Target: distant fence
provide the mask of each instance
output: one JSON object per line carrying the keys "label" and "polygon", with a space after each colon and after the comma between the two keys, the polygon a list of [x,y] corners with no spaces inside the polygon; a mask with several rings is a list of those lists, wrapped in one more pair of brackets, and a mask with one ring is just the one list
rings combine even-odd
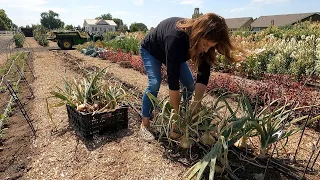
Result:
{"label": "distant fence", "polygon": [[3,34],[14,34],[14,31],[0,31],[0,35]]}

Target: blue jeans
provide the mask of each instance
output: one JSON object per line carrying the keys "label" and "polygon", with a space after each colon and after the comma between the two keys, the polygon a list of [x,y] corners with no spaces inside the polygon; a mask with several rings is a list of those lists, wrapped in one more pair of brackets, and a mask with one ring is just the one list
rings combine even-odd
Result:
{"label": "blue jeans", "polygon": [[[161,70],[162,63],[154,57],[145,49],[140,47],[140,51],[148,79],[148,85],[143,95],[142,104],[142,113],[143,117],[147,117],[151,118],[152,116],[153,106],[150,100],[146,94],[148,92],[150,92],[153,96],[157,97],[160,87],[162,79]],[[195,89],[193,76],[186,62],[185,62],[181,64],[180,71],[180,81],[183,86],[183,100],[186,101],[190,99]]]}

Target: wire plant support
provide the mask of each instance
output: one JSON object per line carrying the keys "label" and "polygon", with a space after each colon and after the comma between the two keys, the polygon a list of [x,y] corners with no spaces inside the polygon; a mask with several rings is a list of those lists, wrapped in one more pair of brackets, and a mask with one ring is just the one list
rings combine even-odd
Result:
{"label": "wire plant support", "polygon": [[[312,143],[312,146],[311,153],[308,159],[304,160],[308,162],[307,163],[303,170],[298,170],[298,171],[294,172],[286,170],[285,168],[287,165],[282,162],[277,162],[273,157],[274,153],[277,148],[279,141],[279,140],[276,141],[272,150],[271,155],[272,156],[267,159],[267,163],[264,174],[265,178],[270,164],[275,165],[276,169],[290,176],[294,179],[303,179],[307,178],[305,176],[307,172],[310,173],[314,172],[313,168],[319,156],[320,152],[319,150],[317,154],[312,162],[312,159],[314,155],[319,148],[320,139],[320,135],[319,134],[316,143]],[[315,106],[310,106],[308,116],[306,120],[303,124],[303,128],[297,145],[295,149],[296,149],[292,159],[290,163],[296,163],[297,161],[297,157],[298,151],[302,149],[300,146],[302,141],[303,136],[304,137],[307,124],[311,117],[312,116],[310,116]],[[312,77],[318,68],[320,68],[319,66],[314,66],[313,70],[303,84],[301,88],[295,97],[294,102],[295,103],[296,103],[301,94],[303,88],[308,84],[308,80]],[[281,134],[285,128],[285,124],[289,117],[289,115],[282,123],[282,127]],[[316,59],[315,53],[316,51],[316,46],[314,46],[313,49],[313,58]],[[293,110],[291,107],[290,114],[292,114]],[[310,168],[309,167],[310,163],[312,163],[312,164]],[[302,174],[297,172],[301,171],[300,172],[302,171]],[[317,38],[316,36],[315,40],[315,42]]]}
{"label": "wire plant support", "polygon": [[34,137],[36,137],[36,132],[31,120],[29,116],[28,115],[27,111],[25,110],[24,106],[21,102],[17,95],[13,89],[10,83],[6,81],[5,82],[5,83],[12,97],[13,97],[13,101],[17,103],[20,110],[24,117],[31,129],[33,133]]}
{"label": "wire plant support", "polygon": [[[14,42],[12,38],[7,44],[7,61],[8,67],[1,77],[0,85],[2,88],[6,87],[6,89],[10,94],[10,99],[5,107],[4,111],[1,116],[0,121],[0,131],[7,120],[9,112],[13,110],[12,109],[13,104],[16,104],[29,126],[32,131],[34,137],[36,137],[36,131],[25,107],[25,103],[21,101],[21,98],[25,98],[28,100],[34,99],[34,94],[31,86],[29,82],[35,79],[34,73],[32,69],[32,60],[33,60],[30,46],[26,41],[23,48],[17,48],[13,47]],[[28,90],[30,95],[23,97],[19,98],[17,92],[16,92],[21,84],[21,82],[24,83]],[[23,58],[23,65],[16,63],[19,62],[19,58]],[[14,59],[12,59],[12,55],[16,55]],[[26,72],[30,74],[29,76],[26,76]],[[31,80],[26,80],[29,79]]]}

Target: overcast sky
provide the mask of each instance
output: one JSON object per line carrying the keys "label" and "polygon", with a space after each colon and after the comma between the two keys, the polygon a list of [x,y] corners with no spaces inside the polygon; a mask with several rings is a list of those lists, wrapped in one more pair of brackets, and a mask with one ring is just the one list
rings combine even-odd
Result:
{"label": "overcast sky", "polygon": [[60,14],[60,19],[67,24],[71,24],[75,26],[83,24],[84,19],[92,19],[105,13],[111,13],[113,17],[120,18],[129,26],[132,22],[141,22],[146,24],[149,28],[154,27],[162,20],[168,17],[176,16],[183,17],[191,17],[195,7],[199,7],[201,12],[205,13],[210,12],[216,13],[226,18],[237,17],[251,17],[255,18],[264,15],[286,14],[295,13],[320,12],[320,0],[147,0],[94,0],[96,1],[82,0],[0,0],[0,8],[3,8],[16,25],[22,26],[40,23],[40,13],[45,11],[52,10]]}

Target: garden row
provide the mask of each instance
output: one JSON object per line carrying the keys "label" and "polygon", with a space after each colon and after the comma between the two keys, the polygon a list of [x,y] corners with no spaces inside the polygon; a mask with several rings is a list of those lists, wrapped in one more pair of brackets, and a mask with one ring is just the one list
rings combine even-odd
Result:
{"label": "garden row", "polygon": [[48,37],[47,32],[47,31],[43,26],[40,26],[36,27],[33,31],[34,35],[34,39],[40,44],[38,45],[44,46],[48,46],[49,42],[47,38]]}
{"label": "garden row", "polygon": [[22,33],[17,33],[19,34],[15,34],[13,37],[14,43],[15,41],[15,46],[18,48],[22,48],[24,44],[25,38],[24,34]]}
{"label": "garden row", "polygon": [[[246,32],[236,33],[231,36],[232,40],[236,46],[248,52],[246,61],[237,64],[229,62],[224,56],[218,55],[216,65],[213,67],[215,71],[234,74],[234,75],[251,79],[263,79],[265,74],[284,74],[292,76],[299,82],[304,81],[307,77],[311,76],[315,79],[319,79],[320,73],[320,23],[303,22],[295,25],[282,28],[271,27],[256,34],[246,35]],[[122,35],[122,36],[114,32],[104,34],[104,40],[99,46],[105,48],[107,47],[116,50],[121,49],[127,53],[131,53],[135,55],[139,55],[139,44],[145,35],[144,33],[137,33]],[[235,51],[234,55],[239,55],[239,53]]]}
{"label": "garden row", "polygon": [[[268,74],[268,66],[272,62],[272,57],[277,56],[279,53],[287,51],[280,49],[274,49],[270,48],[273,54],[267,56],[264,62],[265,68],[257,80],[247,79],[251,76],[236,73],[241,71],[237,68],[247,66],[249,67],[260,68],[259,63],[255,66],[250,66],[249,60],[237,66],[226,61],[221,63],[227,64],[227,73],[223,73],[215,71],[211,77],[209,84],[208,89],[219,95],[215,101],[204,105],[200,110],[195,113],[191,106],[184,104],[181,105],[181,112],[178,113],[173,110],[169,100],[158,99],[148,94],[154,105],[158,106],[159,113],[156,113],[153,123],[158,138],[163,142],[169,142],[167,145],[177,153],[184,152],[176,149],[182,148],[190,150],[190,157],[194,157],[194,153],[204,150],[204,157],[201,153],[199,159],[195,165],[191,167],[186,174],[189,180],[196,175],[199,180],[203,174],[209,175],[209,179],[213,179],[215,173],[227,170],[230,172],[239,167],[232,167],[229,150],[235,142],[241,140],[241,145],[245,146],[247,141],[247,137],[258,137],[258,156],[263,157],[269,157],[274,154],[268,155],[268,151],[272,147],[276,148],[277,142],[288,138],[305,127],[292,125],[311,117],[306,125],[320,118],[319,113],[320,111],[319,106],[311,108],[314,112],[309,114],[310,107],[304,107],[319,103],[319,92],[313,88],[304,86],[303,81],[297,82],[294,77],[288,73]],[[88,55],[93,52],[100,58],[112,61],[126,67],[131,67],[140,72],[145,74],[143,63],[139,55],[122,44],[123,40],[132,37],[125,37],[122,39],[116,39],[106,42],[101,42],[100,48],[96,48],[94,44],[91,44],[90,51],[83,51]],[[298,46],[302,48],[306,48],[308,43],[313,42],[317,43],[317,38],[311,35],[310,37],[303,37],[299,40],[293,38],[289,40],[294,46]],[[287,43],[286,39],[278,39],[271,35],[262,42],[270,42],[269,48],[273,42],[275,47],[281,43]],[[172,140],[169,133],[172,129],[171,124],[175,122],[178,133],[182,135],[178,140]],[[232,109],[228,103],[227,98],[232,98],[238,103],[238,107]],[[308,73],[301,73],[301,77],[316,74],[304,71]],[[191,69],[194,75],[196,74],[196,69],[190,64]],[[292,61],[298,62],[298,58],[287,63],[290,69]],[[165,68],[163,68],[163,80],[166,80]],[[223,114],[220,110],[226,108],[227,113]],[[309,57],[310,53],[303,56],[298,56],[301,58]],[[225,91],[231,92],[232,95],[224,94]],[[318,63],[315,58],[310,58],[314,62]],[[260,60],[251,60],[254,64]],[[261,53],[256,53],[259,55],[264,54],[266,50]],[[221,62],[222,58],[220,55],[218,62]],[[278,60],[284,57],[277,57]],[[139,47],[137,42],[135,47]],[[311,53],[315,54],[316,50]],[[278,70],[278,66],[274,69]]]}
{"label": "garden row", "polygon": [[[208,176],[213,179],[215,173],[221,173],[227,169],[230,171],[237,167],[229,166],[229,161],[234,161],[229,156],[229,148],[236,142],[242,138],[243,147],[247,140],[246,137],[259,137],[259,157],[268,157],[268,150],[275,142],[283,140],[301,130],[303,126],[297,127],[293,126],[294,123],[307,119],[309,116],[298,115],[287,120],[286,117],[291,116],[290,104],[286,102],[284,106],[272,106],[279,103],[279,101],[271,102],[266,102],[264,109],[255,109],[245,94],[239,93],[241,96],[227,95],[221,95],[216,101],[205,104],[201,110],[195,114],[191,115],[193,109],[186,104],[182,104],[181,109],[181,113],[177,114],[172,108],[169,101],[155,98],[150,93],[148,96],[158,108],[160,112],[156,114],[152,126],[154,126],[159,139],[163,142],[170,142],[167,148],[174,149],[174,153],[186,151],[181,149],[190,149],[191,156],[195,156],[195,152],[199,155],[195,165],[190,168],[186,175],[187,179],[194,177]],[[140,56],[131,55],[120,50],[117,51],[107,50],[98,53],[98,57],[112,61],[121,65],[126,64],[144,73],[142,61]],[[173,122],[176,122],[178,131],[182,136],[179,140],[172,140],[169,136],[172,127],[169,125]],[[238,108],[231,108],[226,99],[232,96],[239,104]],[[228,116],[224,116],[219,110],[227,106]],[[320,118],[313,115],[309,123]],[[275,134],[281,131],[282,133],[276,138]],[[211,171],[206,175],[206,169]],[[238,110],[245,113],[237,113]],[[282,123],[285,123],[284,127]]]}
{"label": "garden row", "polygon": [[[5,93],[7,92],[7,88],[5,84],[6,79],[11,81],[12,90],[13,89],[15,93],[18,93],[19,89],[19,85],[23,78],[18,70],[18,67],[21,72],[24,72],[29,56],[28,52],[19,52],[10,56],[10,57],[6,63],[0,70],[1,81],[0,84],[1,93]],[[3,100],[3,102],[8,102],[5,106],[4,111],[1,115],[0,118],[0,138],[1,140],[3,129],[2,131],[2,127],[6,122],[8,117],[11,117],[13,114],[13,110],[16,105],[16,104],[15,100],[13,96],[10,96],[10,100],[8,101]]]}
{"label": "garden row", "polygon": [[288,39],[295,38],[299,39],[303,36],[309,36],[313,35],[320,36],[320,23],[316,22],[304,21],[306,22],[295,23],[297,24],[280,27],[270,27],[258,33],[251,31],[241,31],[233,32],[234,37],[235,36],[239,36],[243,37],[257,41],[262,41],[265,37],[265,36],[273,34],[276,38],[284,39]]}
{"label": "garden row", "polygon": [[[259,80],[255,80],[235,75],[231,73],[225,73],[214,71],[211,77],[208,86],[208,90],[216,94],[220,94],[224,92],[240,93],[240,87],[249,96],[251,103],[257,103],[257,105],[262,106],[271,101],[281,98],[289,102],[295,101],[297,103],[301,105],[314,105],[320,103],[319,99],[320,95],[318,91],[314,88],[305,86],[303,82],[299,82],[295,81],[294,77],[289,75],[273,74],[265,74]],[[132,54],[131,52],[127,53],[121,49],[115,50],[111,47],[107,47],[106,49],[94,47],[93,43],[87,44],[87,48],[92,50],[91,53],[96,51],[96,56],[102,59],[109,60],[115,63],[119,63],[123,67],[133,68],[145,75],[145,71],[141,57],[141,56]],[[166,81],[167,74],[166,69],[163,65],[162,70],[162,78],[165,83]],[[320,112],[319,105],[313,109],[312,115]],[[190,67],[193,73],[195,78],[197,70],[190,63]],[[308,108],[300,111],[304,114],[307,114]],[[79,47],[79,50],[86,47],[84,46]],[[90,53],[86,54],[90,56]]]}
{"label": "garden row", "polygon": [[241,48],[245,49],[253,44],[253,47],[248,48],[249,54],[246,59],[247,60],[239,64],[230,63],[223,56],[219,56],[218,61],[218,65],[214,67],[216,71],[232,73],[233,74],[251,79],[263,79],[265,74],[282,74],[289,75],[295,78],[295,80],[300,82],[311,76],[316,79],[319,79],[320,75],[320,36],[313,35],[307,36],[303,36],[299,39],[294,37],[290,39],[281,39],[277,38],[273,35],[267,35],[264,40],[258,43],[239,37],[235,38],[236,44],[240,44]]}

